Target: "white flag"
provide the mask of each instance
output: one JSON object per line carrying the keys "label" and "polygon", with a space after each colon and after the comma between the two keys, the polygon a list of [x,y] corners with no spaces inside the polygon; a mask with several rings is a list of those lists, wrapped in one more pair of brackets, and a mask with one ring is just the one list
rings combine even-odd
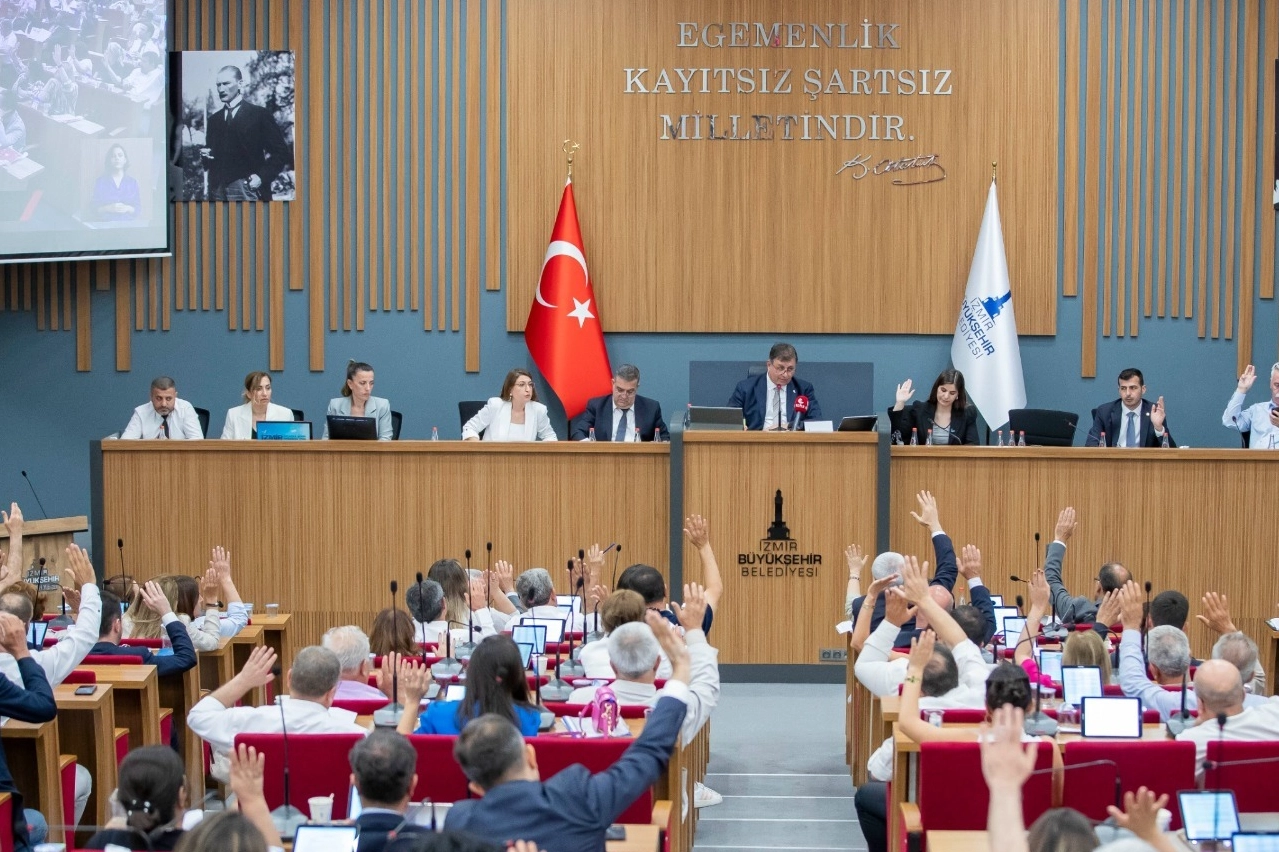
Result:
{"label": "white flag", "polygon": [[964,374],[967,392],[991,429],[1007,423],[1009,410],[1025,408],[1026,395],[995,184],[992,180],[950,355],[954,366]]}

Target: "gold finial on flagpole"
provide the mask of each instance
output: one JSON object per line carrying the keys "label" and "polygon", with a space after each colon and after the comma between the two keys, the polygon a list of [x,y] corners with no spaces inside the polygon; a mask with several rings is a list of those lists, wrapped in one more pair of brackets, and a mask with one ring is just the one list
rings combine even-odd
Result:
{"label": "gold finial on flagpole", "polygon": [[581,148],[580,144],[571,140],[565,139],[562,144],[562,149],[566,155],[567,171],[569,180],[572,176],[573,163],[575,153]]}
{"label": "gold finial on flagpole", "polygon": [[992,164],[992,183],[996,182],[997,166],[997,162],[993,161]]}

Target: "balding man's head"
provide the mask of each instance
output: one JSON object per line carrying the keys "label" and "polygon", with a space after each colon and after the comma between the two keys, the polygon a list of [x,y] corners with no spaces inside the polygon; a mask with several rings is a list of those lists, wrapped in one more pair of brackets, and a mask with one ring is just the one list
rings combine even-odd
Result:
{"label": "balding man's head", "polygon": [[[944,610],[950,613],[954,608],[954,598],[951,592],[942,586],[934,584],[928,587],[929,596]],[[921,610],[916,617],[916,625],[920,630],[931,626],[925,614]]]}
{"label": "balding man's head", "polygon": [[1196,671],[1194,682],[1200,717],[1214,717],[1220,714],[1233,715],[1242,711],[1244,696],[1243,684],[1238,668],[1223,659],[1206,660]]}

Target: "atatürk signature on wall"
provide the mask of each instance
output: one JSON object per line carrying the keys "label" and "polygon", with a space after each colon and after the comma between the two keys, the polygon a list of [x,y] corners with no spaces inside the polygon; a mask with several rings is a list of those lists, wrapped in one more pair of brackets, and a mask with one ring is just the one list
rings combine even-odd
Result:
{"label": "atat\u00fcrk signature on wall", "polygon": [[948,174],[940,162],[939,155],[935,153],[897,159],[883,159],[873,165],[870,164],[871,155],[859,154],[848,160],[844,161],[835,174],[839,175],[847,170],[854,180],[860,180],[870,175],[880,175],[909,172],[915,173],[896,177],[890,182],[896,186],[920,185],[945,180]]}

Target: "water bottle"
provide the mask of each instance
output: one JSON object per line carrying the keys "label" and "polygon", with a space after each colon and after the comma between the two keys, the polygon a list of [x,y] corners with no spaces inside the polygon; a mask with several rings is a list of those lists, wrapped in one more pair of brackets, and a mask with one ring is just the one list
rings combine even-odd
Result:
{"label": "water bottle", "polygon": [[1003,435],[1002,429],[997,431],[997,442],[996,446],[1002,447],[1004,446]]}
{"label": "water bottle", "polygon": [[156,656],[172,656],[174,652],[172,644],[166,629],[162,628],[161,637],[161,645],[159,649],[156,653]]}
{"label": "water bottle", "polygon": [[431,441],[439,441],[439,436],[438,427],[432,426]]}
{"label": "water bottle", "polygon": [[1099,438],[1099,446],[1103,447],[1107,447],[1106,434],[1103,430],[1102,432],[1101,430]]}
{"label": "water bottle", "polygon": [[1026,447],[1025,439],[1025,435],[1024,430],[1019,432],[1017,446],[1020,447]]}
{"label": "water bottle", "polygon": [[938,710],[929,711],[928,718],[928,723],[932,726],[939,728],[941,728],[943,723],[943,713]]}
{"label": "water bottle", "polygon": [[596,442],[595,430],[593,426],[589,429],[587,441],[592,442]]}
{"label": "water bottle", "polygon": [[932,428],[928,428],[926,435],[926,439],[925,443],[930,446],[933,445],[933,432]]}
{"label": "water bottle", "polygon": [[1170,443],[1169,434],[1166,428],[1161,438],[1160,444],[1162,448],[1170,448]]}
{"label": "water bottle", "polygon": [[1058,723],[1061,725],[1075,725],[1079,723],[1073,706],[1067,703],[1064,703],[1058,707]]}
{"label": "water bottle", "polygon": [[917,427],[913,427],[910,441],[910,445],[913,446],[918,445],[918,431]]}

